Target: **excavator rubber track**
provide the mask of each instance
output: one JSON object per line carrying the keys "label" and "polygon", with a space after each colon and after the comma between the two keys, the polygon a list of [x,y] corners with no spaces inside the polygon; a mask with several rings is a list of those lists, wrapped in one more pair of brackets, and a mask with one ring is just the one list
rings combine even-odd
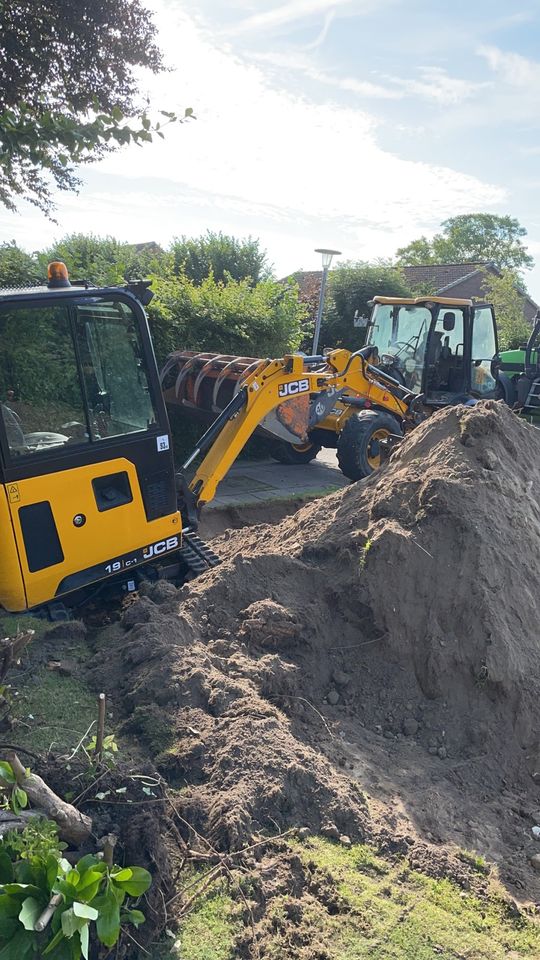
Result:
{"label": "excavator rubber track", "polygon": [[179,555],[193,574],[199,575],[218,565],[221,561],[217,554],[195,533],[188,531],[183,534],[183,545]]}

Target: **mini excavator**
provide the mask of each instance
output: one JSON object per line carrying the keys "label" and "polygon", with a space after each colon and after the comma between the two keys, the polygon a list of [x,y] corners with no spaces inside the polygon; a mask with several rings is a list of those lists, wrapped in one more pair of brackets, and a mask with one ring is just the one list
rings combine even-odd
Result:
{"label": "mini excavator", "polygon": [[[375,343],[353,353],[339,348],[324,356],[289,355],[279,359],[257,361],[236,380],[229,399],[179,473],[175,473],[169,426],[145,310],[152,296],[148,281],[132,281],[123,286],[97,288],[84,281],[71,283],[64,263],[50,263],[47,286],[0,291],[0,528],[3,536],[0,557],[0,604],[6,611],[45,610],[53,619],[65,617],[66,611],[108,585],[134,591],[141,577],[182,579],[214,566],[219,560],[197,535],[197,520],[202,506],[213,498],[217,487],[255,429],[260,426],[273,435],[296,445],[307,444],[313,431],[331,415],[364,411],[385,415],[387,432],[403,433],[421,419],[421,396],[402,378],[385,369]],[[199,463],[190,479],[186,473],[198,459]]]}

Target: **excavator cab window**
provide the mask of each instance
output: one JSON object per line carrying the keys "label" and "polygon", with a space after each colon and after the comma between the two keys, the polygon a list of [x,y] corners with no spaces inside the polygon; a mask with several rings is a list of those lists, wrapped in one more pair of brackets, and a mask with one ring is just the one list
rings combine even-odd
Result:
{"label": "excavator cab window", "polygon": [[150,394],[136,320],[130,305],[125,301],[87,298],[68,302],[8,304],[0,310],[0,407],[11,460],[45,453],[66,445],[94,443],[106,437],[125,435],[146,430],[155,422],[155,414]]}

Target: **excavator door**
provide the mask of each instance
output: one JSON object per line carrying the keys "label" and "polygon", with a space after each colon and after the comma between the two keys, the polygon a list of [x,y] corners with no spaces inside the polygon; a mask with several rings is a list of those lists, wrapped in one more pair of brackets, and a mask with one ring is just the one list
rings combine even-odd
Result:
{"label": "excavator door", "polygon": [[0,604],[10,612],[39,607],[107,578],[124,575],[128,583],[137,567],[177,551],[181,545],[181,519],[177,509],[174,470],[168,425],[144,309],[128,288],[78,289],[66,283],[62,287],[0,292],[0,529],[2,540],[0,556]]}

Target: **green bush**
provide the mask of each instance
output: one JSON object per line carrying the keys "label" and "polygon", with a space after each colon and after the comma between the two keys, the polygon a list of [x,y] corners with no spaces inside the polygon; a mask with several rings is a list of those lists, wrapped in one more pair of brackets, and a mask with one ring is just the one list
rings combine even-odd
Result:
{"label": "green bush", "polygon": [[301,323],[305,315],[305,307],[299,302],[296,287],[283,285],[274,280],[264,280],[252,288],[248,280],[216,282],[211,274],[198,286],[183,275],[176,278],[155,278],[153,287],[155,295],[148,312],[158,363],[162,364],[167,354],[176,349],[190,349],[200,351],[215,351],[227,354],[258,357],[274,357],[297,348],[300,339]]}
{"label": "green bush", "polygon": [[368,302],[376,295],[387,296],[411,296],[411,291],[400,269],[385,263],[377,264],[347,262],[337,267],[330,275],[327,306],[322,326],[320,347],[343,347],[354,350],[362,346],[365,338],[365,329],[354,327],[354,316],[356,311],[362,316],[369,316],[370,310]]}

